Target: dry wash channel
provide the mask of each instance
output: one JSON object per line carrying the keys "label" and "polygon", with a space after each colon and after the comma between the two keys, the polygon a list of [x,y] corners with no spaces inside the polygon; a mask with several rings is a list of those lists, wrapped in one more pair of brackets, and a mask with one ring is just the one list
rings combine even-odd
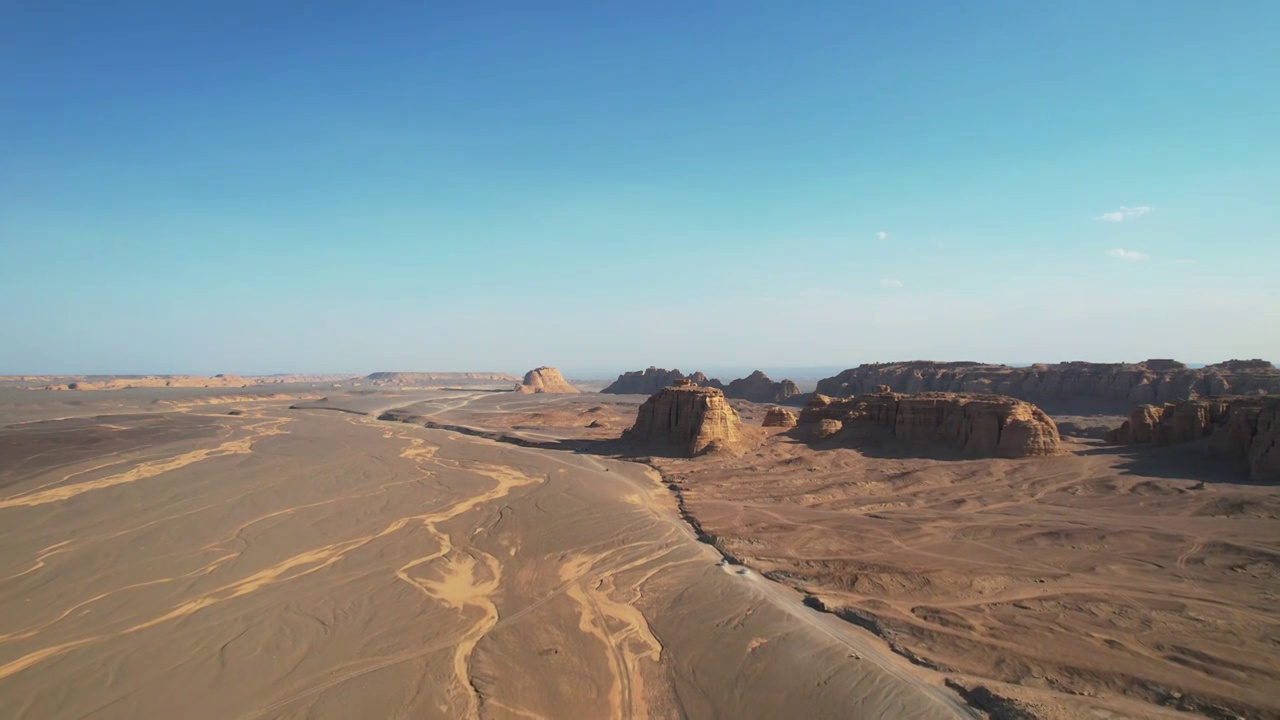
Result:
{"label": "dry wash channel", "polygon": [[[347,413],[287,409],[284,402],[262,402],[239,417],[190,412],[14,426],[0,430],[0,542],[0,717],[74,718],[503,717],[957,717],[967,713],[947,691],[892,657],[878,657],[852,629],[831,623],[757,577],[724,572],[713,550],[695,541],[647,469],[569,453],[524,448]],[[22,457],[82,441],[91,447],[36,458]],[[132,433],[130,442],[113,441],[114,433]]]}

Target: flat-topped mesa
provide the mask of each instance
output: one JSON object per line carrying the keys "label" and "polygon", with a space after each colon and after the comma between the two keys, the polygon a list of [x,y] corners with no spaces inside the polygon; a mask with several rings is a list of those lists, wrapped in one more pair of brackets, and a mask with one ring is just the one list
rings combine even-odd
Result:
{"label": "flat-topped mesa", "polygon": [[558,369],[546,366],[541,366],[526,373],[522,382],[515,387],[515,392],[529,394],[576,394],[581,392],[565,380]]}
{"label": "flat-topped mesa", "polygon": [[798,418],[795,412],[786,408],[776,407],[772,407],[765,414],[762,424],[763,427],[781,427],[788,428],[797,426]]}
{"label": "flat-topped mesa", "polygon": [[878,436],[931,449],[944,448],[972,457],[1023,457],[1055,454],[1059,448],[1059,435],[1053,420],[1036,406],[1010,397],[983,394],[925,393],[911,395],[882,392],[854,397],[834,399],[818,393],[811,397],[800,414],[798,427],[808,431],[808,438],[818,440],[835,435],[851,438]]}
{"label": "flat-topped mesa", "polygon": [[688,385],[679,387],[665,387],[652,396],[640,406],[634,425],[622,434],[623,440],[633,443],[640,449],[651,454],[693,457],[707,452],[731,447],[741,440],[740,419],[719,389]]}
{"label": "flat-topped mesa", "polygon": [[817,392],[835,397],[848,397],[872,392],[877,385],[884,385],[896,392],[955,392],[999,394],[1046,405],[1087,404],[1112,410],[1127,410],[1137,404],[1160,404],[1194,398],[1227,395],[1280,394],[1280,371],[1269,362],[1261,360],[1233,360],[1194,370],[1175,360],[1154,359],[1135,364],[1074,362],[1017,367],[969,362],[948,362],[919,361],[862,365],[818,382]]}
{"label": "flat-topped mesa", "polygon": [[1109,441],[1121,444],[1149,444],[1156,447],[1195,442],[1206,438],[1207,450],[1212,457],[1243,464],[1247,468],[1249,480],[1270,482],[1280,481],[1280,397],[1255,395],[1247,396],[1203,398],[1167,404],[1161,407],[1146,405],[1134,408],[1129,419],[1106,437]]}

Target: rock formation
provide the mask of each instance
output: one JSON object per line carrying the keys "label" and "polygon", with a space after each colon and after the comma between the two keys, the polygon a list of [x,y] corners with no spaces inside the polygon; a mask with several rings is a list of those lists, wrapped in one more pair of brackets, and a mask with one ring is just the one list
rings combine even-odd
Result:
{"label": "rock formation", "polygon": [[796,426],[797,422],[797,417],[796,413],[789,409],[778,407],[773,407],[767,411],[762,423],[763,427],[783,427],[788,428]]}
{"label": "rock formation", "polygon": [[640,406],[634,426],[623,433],[623,440],[633,443],[640,449],[653,454],[692,457],[708,451],[730,447],[740,440],[740,419],[717,388],[685,386],[663,388]]}
{"label": "rock formation", "polygon": [[956,392],[1001,394],[1044,405],[1076,404],[1089,406],[1092,410],[1127,411],[1136,404],[1160,404],[1193,398],[1227,395],[1280,394],[1280,371],[1269,362],[1261,360],[1233,360],[1193,370],[1174,360],[1154,359],[1137,364],[1072,362],[1049,365],[1039,364],[1023,368],[968,362],[941,362],[922,361],[861,365],[819,382],[816,392],[835,397],[847,397],[871,392],[878,385],[884,385],[896,392]]}
{"label": "rock formation", "polygon": [[624,373],[600,392],[615,394],[653,394],[665,387],[677,385],[678,381],[688,380],[697,385],[711,387],[722,390],[726,398],[762,403],[776,403],[785,402],[802,394],[798,386],[791,380],[773,381],[761,371],[755,371],[745,378],[736,379],[726,384],[717,379],[711,379],[701,372],[695,372],[687,376],[678,370],[669,370],[651,367],[643,371],[633,371]]}
{"label": "rock formation", "polygon": [[1122,444],[1150,444],[1156,447],[1194,442],[1206,438],[1207,451],[1216,458],[1242,463],[1248,470],[1249,479],[1260,481],[1280,481],[1280,397],[1254,396],[1241,396],[1188,400],[1157,407],[1148,405],[1135,408],[1128,420],[1108,436],[1108,440]]}
{"label": "rock formation", "polygon": [[[652,395],[659,392],[664,388],[675,385],[678,380],[686,379],[685,375],[678,370],[668,370],[651,366],[643,371],[632,371],[623,373],[611,384],[600,392],[614,394],[641,394]],[[702,375],[699,379],[705,383],[706,378]],[[701,375],[699,372],[693,375]],[[688,379],[694,379],[691,375]]]}
{"label": "rock formation", "polygon": [[528,394],[540,393],[553,394],[575,394],[581,392],[567,382],[556,368],[543,366],[526,372],[522,382],[515,387],[516,392]]}
{"label": "rock formation", "polygon": [[837,399],[815,394],[800,413],[798,429],[815,440],[835,434],[849,438],[885,438],[930,449],[949,448],[967,456],[988,457],[1019,457],[1055,454],[1059,446],[1059,435],[1054,422],[1036,406],[1013,398],[980,394],[924,393],[913,395],[882,393]]}
{"label": "rock formation", "polygon": [[726,386],[722,388],[727,398],[745,400],[758,403],[779,403],[784,402],[791,398],[802,394],[798,386],[790,380],[785,380],[774,382],[760,370],[756,370],[745,378],[733,380]]}

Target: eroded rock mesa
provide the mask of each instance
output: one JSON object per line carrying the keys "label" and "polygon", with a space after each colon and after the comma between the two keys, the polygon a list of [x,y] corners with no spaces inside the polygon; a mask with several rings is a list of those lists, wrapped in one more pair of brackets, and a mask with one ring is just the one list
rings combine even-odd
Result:
{"label": "eroded rock mesa", "polygon": [[707,452],[731,447],[741,441],[740,419],[719,389],[692,385],[678,387],[664,387],[640,406],[634,425],[622,434],[623,440],[634,444],[637,449],[654,454],[692,457]]}
{"label": "eroded rock mesa", "polygon": [[516,392],[527,394],[576,394],[581,392],[565,380],[558,369],[546,366],[541,366],[526,373],[521,383],[515,386]]}
{"label": "eroded rock mesa", "polygon": [[868,364],[849,369],[818,383],[816,392],[833,397],[848,397],[872,392],[876,386],[883,385],[898,393],[939,392],[988,393],[1004,395],[1040,404],[1087,403],[1097,408],[1125,411],[1137,404],[1160,404],[1194,398],[1228,395],[1280,394],[1280,371],[1272,363],[1262,360],[1233,360],[1194,369],[1174,360],[1152,359],[1138,363],[1102,363],[1072,362],[1015,367],[971,362],[944,362],[922,361]]}
{"label": "eroded rock mesa", "polygon": [[788,428],[796,426],[798,419],[796,413],[789,409],[778,407],[773,407],[767,411],[762,423],[763,427],[783,427]]}
{"label": "eroded rock mesa", "polygon": [[1247,469],[1249,480],[1271,482],[1280,481],[1280,397],[1256,396],[1192,399],[1159,407],[1146,405],[1134,409],[1129,419],[1108,436],[1108,440],[1121,444],[1150,444],[1156,447],[1194,442],[1205,439],[1208,453],[1216,458],[1243,464]]}
{"label": "eroded rock mesa", "polygon": [[802,434],[814,440],[834,436],[850,439],[891,438],[896,441],[929,449],[944,449],[975,457],[1023,457],[1055,454],[1059,448],[1059,435],[1054,421],[1034,404],[1008,397],[978,394],[926,393],[911,395],[893,393],[878,393],[838,399],[816,393],[806,404],[798,419]]}

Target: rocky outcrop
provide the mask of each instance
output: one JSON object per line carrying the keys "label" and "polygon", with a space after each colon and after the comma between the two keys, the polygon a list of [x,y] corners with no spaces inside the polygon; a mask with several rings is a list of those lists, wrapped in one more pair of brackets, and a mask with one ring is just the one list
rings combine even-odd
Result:
{"label": "rocky outcrop", "polygon": [[1133,411],[1130,418],[1107,438],[1113,442],[1124,444],[1150,444],[1157,447],[1195,442],[1206,439],[1207,450],[1213,457],[1242,464],[1247,469],[1249,479],[1257,481],[1280,481],[1280,397],[1255,396],[1196,399],[1167,404],[1162,407],[1144,406]]}
{"label": "rocky outcrop", "polygon": [[800,412],[798,430],[814,440],[833,435],[849,439],[883,438],[928,449],[945,449],[976,457],[1019,457],[1055,454],[1059,447],[1059,435],[1053,420],[1036,406],[1013,398],[979,394],[925,393],[917,394],[880,393],[837,399],[815,393]]}
{"label": "rocky outcrop", "polygon": [[731,447],[741,439],[741,424],[738,416],[717,388],[691,386],[665,387],[641,404],[634,425],[623,434],[623,440],[632,443],[636,449],[653,454],[692,457],[710,451]]}
{"label": "rocky outcrop", "polygon": [[791,398],[802,394],[798,386],[791,380],[773,381],[759,369],[744,378],[733,380],[726,386],[722,388],[726,397],[733,399],[741,399],[758,403],[778,403],[785,402]]}
{"label": "rocky outcrop", "polygon": [[708,378],[703,372],[695,372],[687,376],[678,370],[651,367],[643,371],[633,371],[624,373],[600,392],[614,394],[655,394],[665,387],[677,385],[680,381],[687,380],[697,385],[716,388],[722,391],[726,398],[745,400],[760,403],[782,403],[803,394],[797,385],[789,380],[773,381],[761,371],[755,371],[745,378],[736,379],[726,384],[717,379]]}
{"label": "rocky outcrop", "polygon": [[798,419],[796,413],[789,409],[778,407],[774,407],[767,410],[761,426],[768,427],[781,427],[788,428],[796,426]]}
{"label": "rocky outcrop", "polygon": [[901,393],[936,392],[988,393],[1004,395],[1043,405],[1087,406],[1090,411],[1126,412],[1135,404],[1160,404],[1194,398],[1230,395],[1280,394],[1280,370],[1265,360],[1233,360],[1194,370],[1174,360],[1156,359],[1134,364],[1120,363],[1113,364],[1076,362],[1018,367],[967,362],[942,362],[922,361],[863,365],[819,381],[816,392],[835,397],[847,397],[871,392],[879,384]]}
{"label": "rocky outcrop", "polygon": [[546,366],[542,366],[526,373],[521,383],[515,386],[516,392],[528,394],[576,394],[580,391],[565,380],[558,369]]}
{"label": "rocky outcrop", "polygon": [[1144,404],[1136,407],[1131,411],[1129,420],[1125,421],[1120,427],[1107,434],[1105,439],[1109,442],[1123,444],[1144,443],[1151,442],[1154,428],[1158,424],[1163,408],[1154,405]]}
{"label": "rocky outcrop", "polygon": [[[660,392],[663,388],[675,385],[677,381],[687,378],[680,370],[668,370],[651,366],[643,371],[632,371],[623,373],[611,384],[600,392],[612,394],[643,394],[650,395]],[[705,382],[705,375],[701,379]]]}

